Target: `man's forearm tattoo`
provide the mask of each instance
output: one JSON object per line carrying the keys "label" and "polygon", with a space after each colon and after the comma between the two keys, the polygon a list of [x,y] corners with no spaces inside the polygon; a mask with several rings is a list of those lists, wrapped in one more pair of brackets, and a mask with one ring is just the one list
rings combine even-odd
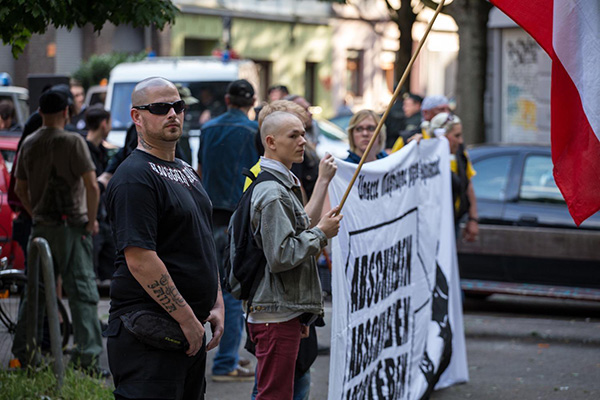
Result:
{"label": "man's forearm tattoo", "polygon": [[138,133],[138,135],[139,141],[143,148],[150,150],[154,148],[149,144],[148,144],[140,133]]}
{"label": "man's forearm tattoo", "polygon": [[175,286],[172,280],[168,274],[162,274],[160,280],[156,281],[148,286],[157,297],[159,302],[170,314],[180,308],[182,308],[187,304]]}

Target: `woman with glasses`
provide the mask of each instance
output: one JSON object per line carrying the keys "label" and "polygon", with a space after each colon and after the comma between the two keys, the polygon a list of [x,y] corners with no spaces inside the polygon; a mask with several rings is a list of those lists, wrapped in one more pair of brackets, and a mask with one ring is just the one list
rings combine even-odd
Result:
{"label": "woman with glasses", "polygon": [[[358,164],[366,150],[371,139],[380,120],[380,116],[371,110],[361,110],[355,114],[350,120],[348,128],[348,132],[350,148],[348,157],[344,161]],[[383,149],[386,142],[386,135],[385,126],[382,127],[376,142],[371,149],[365,161],[366,162],[374,161],[386,157],[387,153]]]}

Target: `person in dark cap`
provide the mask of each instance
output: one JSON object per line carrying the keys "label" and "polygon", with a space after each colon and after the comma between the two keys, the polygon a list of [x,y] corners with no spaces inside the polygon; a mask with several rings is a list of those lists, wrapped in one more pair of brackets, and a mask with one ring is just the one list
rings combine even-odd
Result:
{"label": "person in dark cap", "polygon": [[61,93],[67,97],[69,117],[65,126],[65,130],[78,133],[85,138],[87,133],[84,129],[83,131],[77,128],[74,122],[74,118],[77,114],[77,110],[74,97],[72,93],[69,85],[65,84],[56,84],[58,85],[53,85],[50,89]]}
{"label": "person in dark cap", "polygon": [[[208,122],[202,127],[198,157],[198,173],[213,204],[213,233],[221,277],[225,276],[223,262],[224,253],[227,242],[227,228],[230,218],[242,195],[245,177],[242,173],[243,169],[250,169],[260,157],[254,145],[254,138],[258,130],[258,122],[249,120],[248,113],[256,101],[254,88],[248,81],[243,79],[232,82],[228,87],[225,99],[228,109],[226,113]],[[254,372],[245,367],[245,360],[241,363],[238,353],[244,325],[241,301],[237,300],[224,289],[223,294],[225,306],[225,330],[217,353],[214,360],[212,372],[214,381],[253,381]]]}
{"label": "person in dark cap", "polygon": [[411,93],[407,93],[404,97],[403,104],[403,109],[405,117],[406,117],[404,130],[411,131],[419,128],[421,124],[422,119],[421,112],[421,105],[423,101],[422,97],[416,94]]}
{"label": "person in dark cap", "polygon": [[[15,176],[16,168],[12,168],[10,172],[10,178],[7,196],[9,205],[14,212],[17,213],[17,217],[13,220],[13,240],[17,242],[23,250],[25,255],[25,263],[27,263],[27,245],[29,236],[31,232],[31,217],[24,209],[19,198],[15,193],[14,188],[16,180]],[[68,117],[64,129],[67,131],[76,132],[75,128],[70,123],[70,118],[73,112],[73,98],[68,85],[64,84],[59,84],[46,87],[43,92],[51,90],[61,93],[66,97],[68,108]],[[23,129],[22,134],[17,147],[17,156],[25,139],[30,135],[39,129],[42,125],[42,117],[39,111],[35,111],[27,120]]]}
{"label": "person in dark cap", "polygon": [[[99,296],[95,281],[92,257],[92,236],[98,231],[97,213],[99,192],[94,165],[85,141],[80,135],[65,131],[64,127],[69,118],[68,95],[59,90],[50,89],[42,94],[39,100],[39,112],[42,118],[42,126],[24,140],[17,158],[15,191],[24,209],[33,219],[31,238],[42,237],[48,241],[56,270],[62,279],[63,287],[68,295],[73,324],[74,346],[70,360],[90,373],[108,376],[108,372],[100,369],[98,363],[102,347],[100,327],[97,311]],[[29,362],[26,346],[26,302],[25,298],[16,330],[12,351],[22,364]],[[40,324],[43,320],[44,297],[40,295],[39,315],[37,320]]]}
{"label": "person in dark cap", "polygon": [[420,107],[422,118],[422,120],[418,127],[412,130],[403,130],[393,145],[391,152],[395,152],[401,149],[405,145],[414,140],[418,141],[422,139],[428,139],[435,137],[429,127],[431,119],[438,114],[444,112],[451,113],[447,96],[439,95],[425,97],[422,101]]}

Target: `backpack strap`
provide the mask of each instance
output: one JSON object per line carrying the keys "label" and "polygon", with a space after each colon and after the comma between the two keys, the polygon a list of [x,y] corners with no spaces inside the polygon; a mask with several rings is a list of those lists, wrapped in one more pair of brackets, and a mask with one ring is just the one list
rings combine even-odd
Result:
{"label": "backpack strap", "polygon": [[242,171],[242,175],[246,176],[248,178],[252,181],[253,181],[257,178],[251,170],[247,168],[243,168]]}

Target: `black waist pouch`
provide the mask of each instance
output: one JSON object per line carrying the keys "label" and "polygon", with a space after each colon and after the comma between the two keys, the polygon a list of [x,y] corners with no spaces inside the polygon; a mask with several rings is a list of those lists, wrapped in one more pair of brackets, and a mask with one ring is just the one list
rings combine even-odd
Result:
{"label": "black waist pouch", "polygon": [[137,338],[141,342],[159,349],[173,351],[185,351],[190,346],[184,335],[178,323],[173,319],[167,315],[148,310],[139,310],[124,314],[119,317],[123,323],[123,326]]}

